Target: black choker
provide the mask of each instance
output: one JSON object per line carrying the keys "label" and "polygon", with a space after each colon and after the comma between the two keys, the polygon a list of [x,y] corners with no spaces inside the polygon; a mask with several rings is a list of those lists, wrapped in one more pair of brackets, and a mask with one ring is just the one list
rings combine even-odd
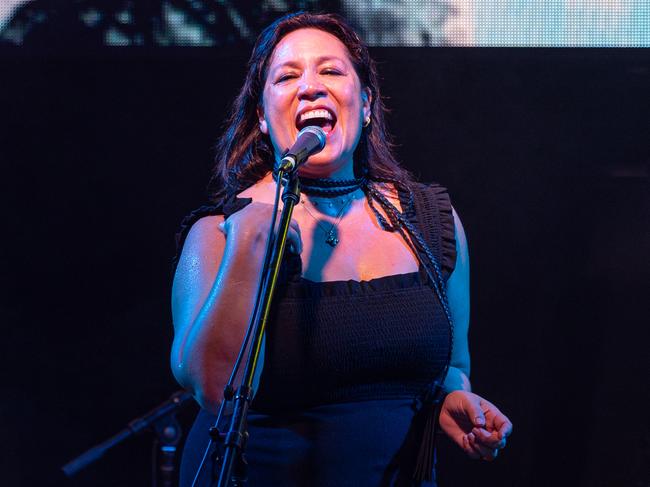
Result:
{"label": "black choker", "polygon": [[346,180],[319,178],[315,179],[303,177],[299,177],[301,192],[309,195],[325,197],[335,197],[351,193],[366,186],[367,180],[364,178],[350,179]]}

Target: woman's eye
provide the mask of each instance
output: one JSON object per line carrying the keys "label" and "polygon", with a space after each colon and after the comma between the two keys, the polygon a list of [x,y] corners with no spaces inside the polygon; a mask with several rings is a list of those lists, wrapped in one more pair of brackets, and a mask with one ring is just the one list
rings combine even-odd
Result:
{"label": "woman's eye", "polygon": [[290,79],[295,77],[295,75],[290,73],[288,74],[284,74],[277,78],[276,83],[279,83]]}
{"label": "woman's eye", "polygon": [[322,73],[328,75],[340,75],[342,74],[339,70],[330,68],[322,70]]}

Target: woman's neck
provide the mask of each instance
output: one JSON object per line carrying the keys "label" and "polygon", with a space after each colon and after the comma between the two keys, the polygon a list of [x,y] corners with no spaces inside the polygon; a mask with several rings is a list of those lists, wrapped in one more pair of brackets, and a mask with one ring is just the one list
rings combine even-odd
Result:
{"label": "woman's neck", "polygon": [[345,180],[354,179],[354,172],[353,165],[351,162],[337,168],[329,166],[323,166],[311,167],[307,165],[302,166],[299,170],[299,176],[301,176],[312,179],[322,179]]}

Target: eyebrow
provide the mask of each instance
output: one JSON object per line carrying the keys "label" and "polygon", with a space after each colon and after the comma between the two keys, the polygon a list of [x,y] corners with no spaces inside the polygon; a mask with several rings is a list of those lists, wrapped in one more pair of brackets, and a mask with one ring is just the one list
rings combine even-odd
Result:
{"label": "eyebrow", "polygon": [[[343,59],[337,56],[331,55],[323,55],[316,58],[316,63],[321,64],[324,62],[332,60],[344,61]],[[300,62],[290,60],[283,63],[273,67],[272,71],[276,70],[283,67],[292,67],[296,68],[300,66]]]}

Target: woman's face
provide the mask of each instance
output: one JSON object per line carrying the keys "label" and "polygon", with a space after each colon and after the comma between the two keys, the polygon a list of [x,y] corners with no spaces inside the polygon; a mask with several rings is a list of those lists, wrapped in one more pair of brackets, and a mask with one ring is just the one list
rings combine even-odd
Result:
{"label": "woman's face", "polygon": [[294,31],[286,35],[276,46],[271,57],[263,92],[263,99],[258,111],[261,131],[270,136],[277,158],[295,142],[298,132],[307,125],[318,125],[327,133],[327,142],[323,151],[310,157],[307,163],[301,167],[301,174],[314,177],[330,177],[351,178],[353,174],[353,154],[359,140],[363,122],[370,113],[370,90],[363,88],[344,44],[334,36],[318,29],[309,28]]}

